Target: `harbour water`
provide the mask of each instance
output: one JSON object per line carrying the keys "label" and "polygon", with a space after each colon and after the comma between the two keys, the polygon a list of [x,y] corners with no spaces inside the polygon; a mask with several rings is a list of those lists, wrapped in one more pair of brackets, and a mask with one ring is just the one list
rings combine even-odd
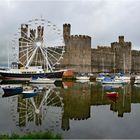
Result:
{"label": "harbour water", "polygon": [[[139,124],[140,120],[140,86],[130,84],[120,85],[112,85],[104,86],[99,83],[95,82],[87,82],[83,83],[71,81],[61,82],[55,85],[29,85],[34,87],[37,86],[43,89],[37,96],[32,97],[28,98],[24,98],[22,94],[12,95],[5,95],[2,89],[0,89],[0,134],[13,134],[11,133],[23,134],[36,131],[37,132],[50,130],[54,132],[62,134],[62,138],[74,138],[78,139],[83,138],[102,138],[107,139],[112,138],[120,138],[124,139],[129,138],[133,139],[136,138],[140,138],[140,132],[139,134],[140,126]],[[105,93],[109,91],[115,91],[119,93],[118,98],[108,98]]]}

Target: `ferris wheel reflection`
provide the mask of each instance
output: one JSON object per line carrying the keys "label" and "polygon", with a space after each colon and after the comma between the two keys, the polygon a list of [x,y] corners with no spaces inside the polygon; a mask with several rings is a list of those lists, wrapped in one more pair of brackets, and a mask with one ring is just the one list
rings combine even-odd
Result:
{"label": "ferris wheel reflection", "polygon": [[[33,97],[29,97],[23,98],[23,95],[19,94],[21,95],[17,96],[17,106],[11,109],[13,117],[13,122],[14,120],[16,124],[20,129],[21,131],[30,132],[38,130],[42,131],[45,130],[50,130],[61,129],[61,121],[63,113],[63,106],[64,106],[62,97],[60,97],[60,92],[52,85],[47,85],[44,87],[42,87],[42,90],[37,95]],[[41,90],[41,86],[39,87]]]}

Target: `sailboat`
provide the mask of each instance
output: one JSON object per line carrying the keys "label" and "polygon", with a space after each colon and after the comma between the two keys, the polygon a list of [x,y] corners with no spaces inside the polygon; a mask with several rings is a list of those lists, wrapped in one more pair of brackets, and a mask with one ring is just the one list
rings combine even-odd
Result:
{"label": "sailboat", "polygon": [[106,74],[104,72],[104,58],[102,58],[102,69],[103,73],[99,73],[98,77],[96,78],[96,82],[97,81],[101,82],[106,76]]}
{"label": "sailboat", "polygon": [[125,82],[130,82],[130,76],[126,76],[125,73],[126,73],[125,70],[125,66],[126,68],[125,63],[125,54],[123,54],[123,64],[124,70],[124,74],[120,74],[120,75],[115,77],[116,80],[123,80]]}

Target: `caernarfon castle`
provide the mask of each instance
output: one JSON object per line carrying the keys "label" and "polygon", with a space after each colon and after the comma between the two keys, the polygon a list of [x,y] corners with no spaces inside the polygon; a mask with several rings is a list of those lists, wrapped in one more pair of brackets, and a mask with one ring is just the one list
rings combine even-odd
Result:
{"label": "caernarfon castle", "polygon": [[91,72],[124,72],[128,73],[133,72],[140,72],[140,51],[134,50],[132,50],[132,44],[131,42],[127,42],[124,40],[124,36],[119,36],[117,42],[112,42],[110,46],[97,46],[97,48],[92,48],[91,43],[91,38],[90,36],[82,35],[71,35],[71,25],[69,24],[64,24],[63,27],[63,35],[65,43],[65,51],[64,58],[61,63],[61,68],[68,68],[72,69],[76,72],[86,72],[84,73]]}

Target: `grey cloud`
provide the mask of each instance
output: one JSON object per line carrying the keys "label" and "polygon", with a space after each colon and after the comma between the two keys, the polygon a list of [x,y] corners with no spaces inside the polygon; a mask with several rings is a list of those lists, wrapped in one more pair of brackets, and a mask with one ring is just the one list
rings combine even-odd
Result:
{"label": "grey cloud", "polygon": [[16,32],[21,23],[26,23],[29,19],[33,19],[42,15],[44,18],[49,20],[56,24],[61,30],[63,23],[70,23],[72,26],[72,34],[84,34],[92,36],[92,47],[96,47],[98,45],[110,45],[110,43],[117,40],[118,35],[124,35],[127,41],[132,41],[133,48],[139,49],[140,45],[140,38],[139,40],[140,33],[139,31],[140,19],[139,15],[140,11],[140,0],[116,0],[118,1],[112,0],[79,0],[73,1],[75,0],[69,1],[62,0],[57,1],[57,0],[53,1],[41,0],[43,1],[35,0],[29,0],[31,1],[24,0],[20,1],[16,0],[9,0],[8,4],[6,0],[0,3],[0,14],[1,18],[0,25],[0,36],[1,34],[0,43],[0,48],[5,49],[4,42],[6,47],[8,41],[12,40],[12,35]]}

